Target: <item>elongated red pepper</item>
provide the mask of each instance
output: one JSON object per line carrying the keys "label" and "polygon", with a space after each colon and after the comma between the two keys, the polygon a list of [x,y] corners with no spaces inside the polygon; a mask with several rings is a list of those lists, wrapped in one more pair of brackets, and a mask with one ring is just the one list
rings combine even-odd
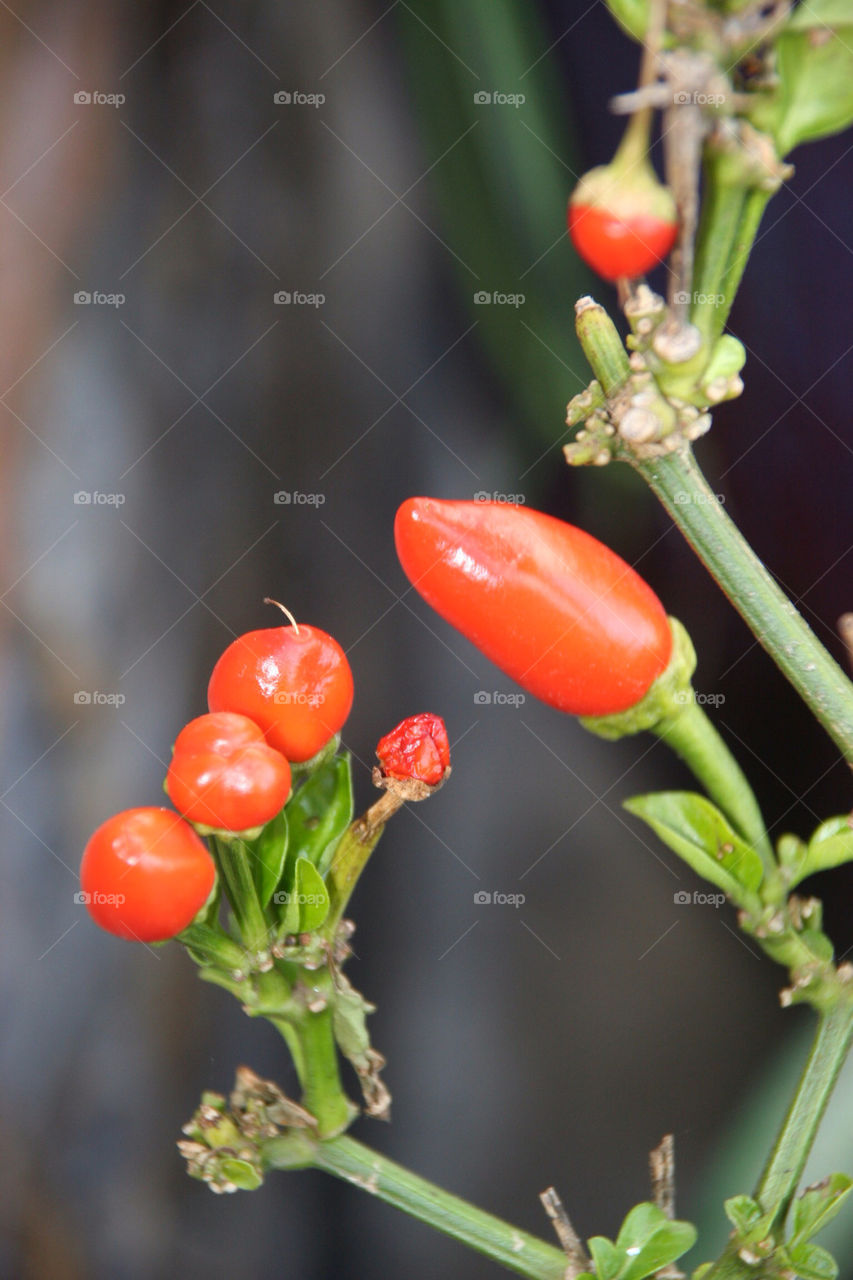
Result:
{"label": "elongated red pepper", "polygon": [[599,716],[627,710],[639,702],[667,666],[672,650],[672,638],[665,611],[650,587],[614,552],[580,529],[528,508],[506,504],[412,498],[399,507],[395,524],[396,547],[403,569],[422,597],[501,669],[534,696],[563,711],[583,716]]}

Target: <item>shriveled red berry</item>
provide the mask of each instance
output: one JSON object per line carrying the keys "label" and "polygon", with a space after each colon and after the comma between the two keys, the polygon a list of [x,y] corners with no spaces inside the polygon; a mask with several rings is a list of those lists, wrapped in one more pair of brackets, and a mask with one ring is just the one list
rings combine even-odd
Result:
{"label": "shriveled red berry", "polygon": [[167,778],[167,789],[173,804],[190,821],[223,831],[247,831],[266,824],[283,808],[291,791],[291,768],[286,758],[267,743],[261,728],[245,716],[231,712],[216,712],[198,717],[185,726],[176,740]]}
{"label": "shriveled red berry", "polygon": [[406,718],[393,730],[382,738],[375,749],[384,776],[401,780],[410,779],[434,786],[441,782],[450,765],[450,753],[446,727],[441,717],[430,713],[422,713]]}

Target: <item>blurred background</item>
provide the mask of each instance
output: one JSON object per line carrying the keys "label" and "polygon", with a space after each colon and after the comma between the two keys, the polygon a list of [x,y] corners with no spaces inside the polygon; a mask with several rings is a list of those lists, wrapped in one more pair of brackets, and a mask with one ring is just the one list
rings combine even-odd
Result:
{"label": "blurred background", "polygon": [[[354,756],[358,807],[371,802],[369,771],[377,738],[410,711],[442,713],[453,741],[453,781],[430,803],[395,818],[352,905],[358,928],[350,977],[379,1006],[371,1026],[395,1100],[391,1127],[360,1120],[356,1135],[450,1189],[547,1237],[538,1191],[556,1184],[581,1235],[614,1234],[628,1206],[647,1196],[646,1154],[666,1131],[676,1133],[680,1213],[702,1224],[698,1263],[725,1239],[722,1196],[750,1189],[805,1052],[811,1014],[777,1008],[783,977],[738,934],[731,912],[672,900],[699,884],[619,806],[629,794],[688,782],[679,764],[648,736],[608,745],[518,691],[409,591],[393,552],[392,515],[409,494],[510,496],[582,525],[635,564],[698,642],[697,688],[718,699],[717,721],[752,778],[773,831],[804,833],[850,806],[849,773],[637,478],[624,469],[570,473],[562,462],[565,402],[588,381],[571,326],[576,296],[615,300],[578,262],[564,236],[564,204],[579,172],[610,157],[621,130],[606,102],[635,81],[637,53],[598,0],[342,0],[107,4],[21,1],[0,11],[0,370],[3,441],[0,515],[2,788],[0,1277],[40,1280],[142,1280],[149,1277],[491,1277],[495,1267],[323,1174],[274,1175],[259,1192],[219,1198],[186,1177],[174,1144],[204,1087],[227,1092],[240,1062],[294,1090],[282,1043],[219,990],[202,986],[179,949],[131,946],[97,931],[75,898],[80,853],[91,830],[116,809],[159,802],[168,747],[184,720],[203,711],[210,666],[235,633],[275,623],[261,597],[271,594],[342,641],[358,687],[344,739]],[[837,657],[836,618],[853,604],[851,581],[851,137],[843,135],[795,153],[796,177],[772,202],[730,324],[750,352],[744,397],[721,409],[698,454],[727,508]],[[853,1076],[843,1079],[814,1174],[849,1166],[853,1140]],[[817,882],[840,954],[853,945],[849,872]],[[525,896],[523,907],[476,905],[480,890]]]}

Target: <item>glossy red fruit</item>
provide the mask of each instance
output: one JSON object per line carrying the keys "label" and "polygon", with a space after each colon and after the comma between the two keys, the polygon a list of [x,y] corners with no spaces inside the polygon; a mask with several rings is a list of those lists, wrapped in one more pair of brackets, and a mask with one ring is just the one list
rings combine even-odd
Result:
{"label": "glossy red fruit", "polygon": [[[606,170],[593,170],[576,189],[569,203],[567,223],[572,242],[580,256],[603,278],[613,281],[623,277],[632,278],[644,275],[667,256],[675,243],[678,227],[674,203],[670,197],[664,201],[664,216],[653,211],[653,205],[619,196],[602,183],[599,203],[596,194],[600,187],[595,178]],[[668,193],[666,188],[660,187],[660,192]]]}
{"label": "glossy red fruit", "polygon": [[664,608],[647,584],[614,552],[580,529],[528,508],[509,504],[411,498],[400,507],[395,522],[396,545],[402,568],[424,599],[525,690],[562,711],[593,717],[626,710],[640,701],[671,658],[672,638]]}
{"label": "glossy red fruit", "polygon": [[353,697],[353,676],[345,654],[335,639],[317,627],[302,624],[264,629],[243,634],[226,649],[214,667],[208,689],[208,704],[211,711],[233,711],[248,717],[261,727],[267,740],[291,762],[304,762],[317,754],[342,727],[350,713]]}
{"label": "glossy red fruit", "polygon": [[291,791],[291,768],[285,757],[267,743],[261,728],[245,716],[230,712],[217,712],[198,717],[184,727],[176,740],[167,777],[168,795],[178,811],[190,821],[219,830],[238,832],[263,826],[282,810]]}
{"label": "glossy red fruit", "polygon": [[378,742],[376,753],[384,776],[401,780],[410,779],[434,786],[441,782],[450,766],[450,753],[446,727],[441,717],[430,713],[421,713],[407,718]]}
{"label": "glossy red fruit", "polygon": [[214,863],[203,841],[181,817],[166,808],[146,807],[121,811],[102,824],[88,841],[82,859],[80,881],[88,912],[100,927],[123,938],[147,942],[162,941],[173,937],[189,925],[211,894],[216,874]]}

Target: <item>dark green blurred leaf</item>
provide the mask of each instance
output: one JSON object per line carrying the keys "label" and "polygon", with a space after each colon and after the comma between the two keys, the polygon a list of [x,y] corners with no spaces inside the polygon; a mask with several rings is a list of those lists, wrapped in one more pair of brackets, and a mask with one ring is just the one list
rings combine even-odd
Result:
{"label": "dark green blurred leaf", "polygon": [[316,770],[294,794],[285,809],[289,831],[288,862],[295,872],[296,860],[306,858],[317,867],[321,874],[325,874],[341,836],[351,822],[354,809],[350,757],[347,752],[333,758]]}
{"label": "dark green blurred leaf", "polygon": [[285,813],[281,812],[265,826],[260,835],[254,840],[247,842],[247,852],[261,907],[265,908],[282,879],[286,861],[288,842],[288,826]]}

